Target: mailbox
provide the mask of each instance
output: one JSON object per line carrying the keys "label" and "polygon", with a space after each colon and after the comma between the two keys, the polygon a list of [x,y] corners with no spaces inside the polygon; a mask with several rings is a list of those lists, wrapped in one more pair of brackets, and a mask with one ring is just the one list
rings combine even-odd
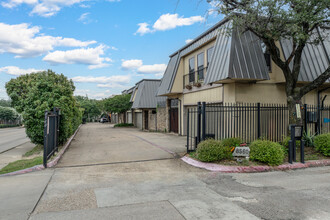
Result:
{"label": "mailbox", "polygon": [[307,112],[307,123],[316,123],[317,121],[318,116],[317,118],[317,112]]}

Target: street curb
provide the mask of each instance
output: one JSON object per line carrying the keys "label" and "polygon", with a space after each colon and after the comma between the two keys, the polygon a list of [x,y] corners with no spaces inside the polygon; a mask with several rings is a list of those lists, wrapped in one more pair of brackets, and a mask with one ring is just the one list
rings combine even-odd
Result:
{"label": "street curb", "polygon": [[302,163],[298,163],[290,164],[288,163],[277,166],[228,166],[211,163],[207,163],[195,160],[189,157],[185,156],[181,158],[181,160],[190,165],[199,168],[205,169],[213,172],[232,173],[254,173],[258,172],[279,171],[298,169],[301,169],[311,167],[315,167],[330,166],[330,159],[322,160],[320,160],[308,161],[303,164]]}
{"label": "street curb", "polygon": [[[52,161],[48,162],[47,165],[48,168],[55,166],[61,158],[67,149],[70,145],[72,141],[76,135],[82,125],[81,123],[75,132],[69,139],[61,150]],[[45,169],[43,165],[42,164],[32,167],[21,170],[15,171],[13,172],[0,175],[0,177],[6,176],[10,176],[22,174],[38,171]]]}

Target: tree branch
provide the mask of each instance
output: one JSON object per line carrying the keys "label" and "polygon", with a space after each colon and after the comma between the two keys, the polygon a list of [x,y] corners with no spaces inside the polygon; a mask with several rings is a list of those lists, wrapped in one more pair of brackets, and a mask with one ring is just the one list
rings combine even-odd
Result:
{"label": "tree branch", "polygon": [[300,88],[299,93],[300,97],[302,97],[309,92],[317,88],[323,84],[324,82],[330,78],[330,66],[329,66],[326,71],[319,76],[312,82]]}

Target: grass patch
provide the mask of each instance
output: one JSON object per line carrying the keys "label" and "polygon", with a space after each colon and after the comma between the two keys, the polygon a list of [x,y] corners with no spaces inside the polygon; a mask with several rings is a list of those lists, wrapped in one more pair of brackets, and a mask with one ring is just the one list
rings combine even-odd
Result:
{"label": "grass patch", "polygon": [[27,152],[23,155],[23,157],[27,157],[41,153],[43,151],[43,147],[42,145],[38,145],[36,146],[31,150]]}
{"label": "grass patch", "polygon": [[0,174],[3,174],[12,172],[28,168],[32,167],[36,165],[42,164],[43,162],[43,158],[44,157],[41,156],[31,159],[20,160],[10,163],[6,166],[4,167],[0,170]]}
{"label": "grass patch", "polygon": [[21,125],[14,125],[4,124],[0,124],[0,129],[3,128],[9,128],[14,127],[18,127]]}
{"label": "grass patch", "polygon": [[135,125],[131,123],[118,123],[120,124],[115,124],[114,127],[132,127]]}

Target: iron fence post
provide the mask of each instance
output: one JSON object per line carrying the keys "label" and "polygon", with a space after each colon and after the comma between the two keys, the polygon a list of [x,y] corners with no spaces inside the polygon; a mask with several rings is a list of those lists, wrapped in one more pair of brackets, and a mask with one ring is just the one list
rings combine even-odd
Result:
{"label": "iron fence post", "polygon": [[307,108],[307,104],[304,104],[304,130],[307,135],[307,119],[308,121],[307,116],[307,111],[308,113]]}
{"label": "iron fence post", "polygon": [[206,130],[205,132],[206,129],[206,102],[202,102],[202,112],[201,110],[202,118],[202,141],[206,140],[205,139]]}
{"label": "iron fence post", "polygon": [[198,102],[197,111],[198,112],[197,117],[197,141],[196,145],[198,145],[199,142],[200,144],[201,136],[201,102]]}
{"label": "iron fence post", "polygon": [[189,153],[189,109],[188,107],[187,116],[187,147],[186,145],[187,149],[187,153]]}
{"label": "iron fence post", "polygon": [[305,140],[301,140],[300,149],[301,147],[300,152],[301,150],[300,161],[301,163],[305,163],[304,158],[304,154]]}
{"label": "iron fence post", "polygon": [[258,138],[261,138],[261,104],[259,103],[257,103],[257,130]]}
{"label": "iron fence post", "polygon": [[47,139],[47,129],[48,115],[48,111],[45,111],[44,129],[44,145],[43,160],[43,164],[46,169],[47,167],[47,142],[48,142]]}

